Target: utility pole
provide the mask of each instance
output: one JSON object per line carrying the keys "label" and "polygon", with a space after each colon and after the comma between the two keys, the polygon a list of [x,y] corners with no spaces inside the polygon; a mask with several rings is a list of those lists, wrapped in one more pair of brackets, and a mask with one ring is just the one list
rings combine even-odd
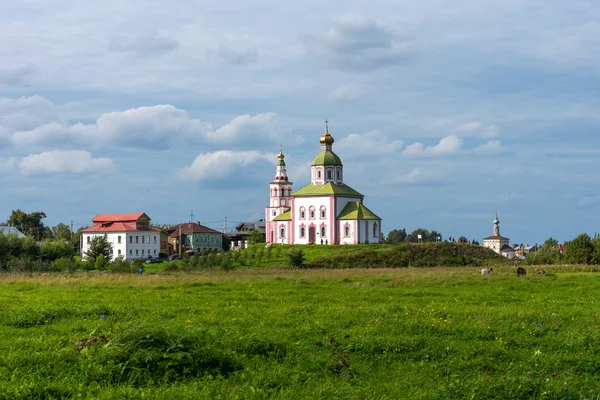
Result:
{"label": "utility pole", "polygon": [[227,233],[227,217],[224,217],[224,223],[222,229],[222,233],[225,234]]}
{"label": "utility pole", "polygon": [[73,220],[71,220],[70,223],[70,238],[74,237],[73,236]]}
{"label": "utility pole", "polygon": [[191,210],[190,217],[190,222],[189,220],[190,224],[193,220],[193,214],[194,216],[193,211],[194,210]]}

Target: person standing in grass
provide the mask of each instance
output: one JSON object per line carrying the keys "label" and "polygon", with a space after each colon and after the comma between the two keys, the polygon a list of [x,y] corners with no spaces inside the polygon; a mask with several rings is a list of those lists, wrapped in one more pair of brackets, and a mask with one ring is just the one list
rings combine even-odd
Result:
{"label": "person standing in grass", "polygon": [[144,271],[143,265],[142,267],[141,265],[138,269],[138,275],[142,275]]}

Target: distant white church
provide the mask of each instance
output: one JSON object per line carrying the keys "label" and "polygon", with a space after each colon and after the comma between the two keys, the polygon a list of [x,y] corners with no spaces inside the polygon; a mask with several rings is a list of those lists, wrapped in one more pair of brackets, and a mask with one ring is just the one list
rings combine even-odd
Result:
{"label": "distant white church", "polygon": [[341,159],[332,151],[334,139],[328,131],[327,120],[325,132],[320,138],[321,152],[314,158],[311,168],[311,183],[292,193],[292,183],[288,179],[283,151],[279,153],[275,176],[270,185],[270,204],[266,208],[266,240],[270,243],[295,244],[344,244],[377,243],[381,242],[381,219],[363,204],[364,196],[344,183],[343,166]]}
{"label": "distant white church", "polygon": [[515,256],[515,251],[509,244],[509,238],[500,235],[499,221],[497,211],[496,214],[494,221],[493,220],[494,226],[493,235],[483,239],[483,246],[491,249],[497,253],[512,260]]}

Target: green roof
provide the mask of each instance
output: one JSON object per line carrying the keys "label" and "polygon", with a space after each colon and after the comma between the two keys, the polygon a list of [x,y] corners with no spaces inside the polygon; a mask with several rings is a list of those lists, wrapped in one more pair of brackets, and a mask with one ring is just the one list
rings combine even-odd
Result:
{"label": "green roof", "polygon": [[360,193],[348,186],[344,184],[337,185],[330,182],[324,184],[316,185],[311,183],[305,186],[292,194],[292,196],[297,197],[322,196],[328,196],[332,195],[354,197],[358,197],[363,198],[364,196]]}
{"label": "green roof", "polygon": [[313,161],[312,166],[321,165],[326,165],[341,166],[343,165],[340,158],[336,154],[329,150],[323,150],[315,157]]}
{"label": "green roof", "polygon": [[277,163],[277,166],[285,166],[285,163],[283,159],[279,159]]}
{"label": "green roof", "polygon": [[376,215],[360,202],[349,202],[343,209],[340,213],[337,219],[342,220],[381,220],[381,218]]}
{"label": "green roof", "polygon": [[274,218],[273,217],[273,221],[286,221],[291,220],[291,210],[288,210],[279,215]]}

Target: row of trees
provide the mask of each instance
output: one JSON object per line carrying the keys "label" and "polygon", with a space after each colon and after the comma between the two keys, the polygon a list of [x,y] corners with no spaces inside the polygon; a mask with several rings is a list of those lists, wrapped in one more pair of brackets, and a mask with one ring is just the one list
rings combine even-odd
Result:
{"label": "row of trees", "polygon": [[[406,242],[430,242],[453,241],[461,243],[469,243],[469,240],[465,236],[461,236],[457,239],[452,237],[445,239],[443,238],[442,234],[434,230],[430,231],[426,229],[420,228],[415,230],[409,234],[406,231],[406,229],[395,229],[389,232],[385,241],[387,244],[396,244]],[[474,240],[473,239],[472,244],[478,244],[480,243]],[[419,234],[421,238],[419,240]]]}
{"label": "row of trees", "polygon": [[587,233],[583,233],[563,245],[562,250],[555,239],[551,238],[547,239],[541,247],[537,251],[528,253],[524,263],[531,265],[571,264],[600,264],[600,235],[596,233],[592,238]]}

